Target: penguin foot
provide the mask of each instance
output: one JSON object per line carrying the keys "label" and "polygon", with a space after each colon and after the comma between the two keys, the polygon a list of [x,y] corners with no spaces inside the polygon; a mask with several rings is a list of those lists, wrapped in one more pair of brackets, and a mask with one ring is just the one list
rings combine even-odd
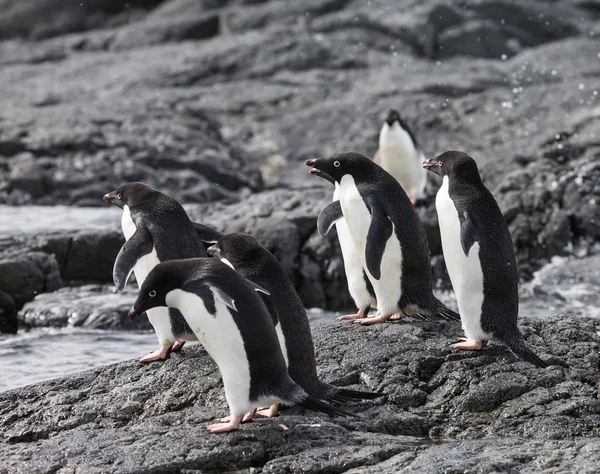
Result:
{"label": "penguin foot", "polygon": [[384,322],[391,318],[392,314],[378,314],[373,317],[366,318],[359,321],[354,322],[361,325],[369,325],[376,324],[382,322]]}
{"label": "penguin foot", "polygon": [[361,307],[357,313],[355,314],[347,315],[336,318],[337,321],[345,320],[349,320],[362,319],[366,318],[368,314],[369,308],[368,306],[364,307]]}
{"label": "penguin foot", "polygon": [[[244,414],[242,420],[241,418],[241,423],[251,422],[253,419],[253,417],[256,412],[256,408],[254,408]],[[227,423],[231,422],[232,418],[231,415],[218,420],[222,423]]]}
{"label": "penguin foot", "polygon": [[452,345],[452,348],[456,350],[471,350],[478,351],[484,349],[488,345],[488,341],[486,340],[479,341],[473,340],[466,338],[460,338],[458,343]]}
{"label": "penguin foot", "polygon": [[243,417],[244,416],[239,416],[234,418],[227,422],[222,423],[218,423],[205,426],[202,428],[212,433],[216,433],[227,432],[232,431],[238,429]]}
{"label": "penguin foot", "polygon": [[181,340],[177,340],[173,345],[171,349],[171,352],[176,352],[176,353],[181,351],[186,342],[186,341]]}
{"label": "penguin foot", "polygon": [[171,347],[169,346],[162,346],[161,348],[154,351],[146,355],[139,360],[139,362],[143,363],[168,359],[170,357]]}
{"label": "penguin foot", "polygon": [[389,319],[391,321],[400,320],[403,318],[403,314],[401,311],[390,316]]}
{"label": "penguin foot", "polygon": [[279,405],[280,404],[276,403],[269,407],[261,408],[256,411],[256,414],[270,418],[271,418],[277,415],[279,410]]}

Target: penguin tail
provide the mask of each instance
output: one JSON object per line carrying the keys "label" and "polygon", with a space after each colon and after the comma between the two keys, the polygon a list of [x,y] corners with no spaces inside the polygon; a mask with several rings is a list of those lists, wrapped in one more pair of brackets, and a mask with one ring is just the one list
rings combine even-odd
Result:
{"label": "penguin tail", "polygon": [[549,366],[548,364],[539,357],[526,345],[525,341],[521,335],[520,337],[507,340],[507,344],[512,351],[521,359],[530,363],[540,368],[545,368]]}
{"label": "penguin tail", "polygon": [[321,400],[317,398],[310,395],[307,395],[305,399],[296,403],[301,407],[315,411],[319,411],[327,414],[331,416],[338,415],[336,416],[352,417],[356,417],[356,415],[352,413],[341,408],[332,406]]}
{"label": "penguin tail", "polygon": [[365,400],[373,400],[380,397],[384,396],[386,394],[380,393],[354,390],[336,387],[332,387],[332,389],[328,398],[335,401],[340,402],[345,402]]}
{"label": "penguin tail", "polygon": [[432,297],[432,300],[425,305],[423,304],[408,304],[401,308],[404,313],[410,316],[418,317],[424,320],[436,320],[457,321],[461,320],[459,314],[449,308],[435,297]]}

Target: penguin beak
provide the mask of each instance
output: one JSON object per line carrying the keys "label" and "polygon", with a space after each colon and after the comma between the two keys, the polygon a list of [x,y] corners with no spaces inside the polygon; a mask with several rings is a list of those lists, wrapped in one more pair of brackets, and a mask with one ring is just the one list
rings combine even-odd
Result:
{"label": "penguin beak", "polygon": [[422,166],[423,168],[436,174],[441,176],[441,165],[442,163],[436,160],[432,159],[428,159],[423,162]]}
{"label": "penguin beak", "polygon": [[106,193],[102,198],[104,202],[110,203],[112,198],[114,198],[114,193]]}
{"label": "penguin beak", "polygon": [[316,159],[312,159],[306,161],[304,165],[314,167],[309,170],[309,174],[313,175],[318,176],[328,181],[332,184],[335,184],[335,180],[327,173],[321,170],[320,170],[316,167],[318,163]]}
{"label": "penguin beak", "polygon": [[118,192],[114,191],[106,194],[102,197],[103,201],[108,202],[106,203],[112,204],[120,208],[123,208],[123,204],[117,196],[117,193]]}
{"label": "penguin beak", "polygon": [[220,258],[220,250],[216,244],[207,248],[207,254],[212,256],[213,257],[221,259]]}
{"label": "penguin beak", "polygon": [[128,314],[128,321],[130,322],[134,320],[140,313],[138,309],[134,305],[131,309]]}

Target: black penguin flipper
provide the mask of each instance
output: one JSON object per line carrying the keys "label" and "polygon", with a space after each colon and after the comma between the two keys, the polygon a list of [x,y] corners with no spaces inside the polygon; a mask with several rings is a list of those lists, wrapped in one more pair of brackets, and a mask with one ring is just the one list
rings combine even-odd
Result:
{"label": "black penguin flipper", "polygon": [[321,235],[325,236],[336,222],[343,217],[340,201],[336,200],[331,203],[322,210],[318,217],[317,222],[317,227]]}
{"label": "black penguin flipper", "polygon": [[192,224],[194,227],[201,240],[206,243],[213,244],[217,243],[220,238],[224,235],[213,227],[203,224],[192,222]]}
{"label": "black penguin flipper", "polygon": [[459,218],[461,225],[460,233],[461,243],[464,252],[467,257],[471,248],[479,239],[477,231],[475,224],[468,211],[464,210],[461,215],[459,211]]}
{"label": "black penguin flipper", "polygon": [[154,244],[152,236],[149,231],[142,227],[138,227],[130,239],[123,245],[116,258],[113,270],[113,280],[119,291],[123,290],[135,265],[139,259],[145,255],[150,254],[154,248]]}
{"label": "black penguin flipper", "polygon": [[308,395],[305,400],[296,403],[301,407],[315,411],[319,411],[327,414],[331,416],[337,415],[347,417],[355,417],[358,416],[341,408],[332,406],[321,400],[312,396]]}
{"label": "black penguin flipper", "polygon": [[375,202],[371,200],[367,204],[370,209],[371,215],[371,222],[368,232],[365,252],[367,269],[376,280],[379,280],[381,276],[381,263],[388,239],[390,238],[393,232],[393,224],[383,209]]}
{"label": "black penguin flipper", "polygon": [[538,356],[527,346],[525,341],[521,335],[518,337],[509,338],[505,341],[511,350],[519,357],[523,360],[528,362],[540,368],[545,368],[550,366]]}

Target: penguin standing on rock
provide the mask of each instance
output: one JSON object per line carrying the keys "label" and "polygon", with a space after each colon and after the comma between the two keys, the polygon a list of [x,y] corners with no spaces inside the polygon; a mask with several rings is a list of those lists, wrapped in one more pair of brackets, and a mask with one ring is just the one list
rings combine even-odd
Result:
{"label": "penguin standing on rock", "polygon": [[[277,315],[277,329],[282,351],[288,363],[288,372],[291,378],[309,394],[317,398],[344,402],[350,400],[373,399],[382,395],[377,393],[352,390],[338,387],[322,382],[318,377],[313,343],[306,311],[292,283],[276,258],[251,235],[242,233],[232,233],[224,236],[206,251],[211,255],[232,266],[239,274],[268,291],[272,295],[265,298],[270,301]],[[272,410],[269,415],[273,416]]]}
{"label": "penguin standing on rock", "polygon": [[401,317],[401,313],[427,318],[431,317],[459,321],[460,316],[448,308],[433,295],[430,256],[425,232],[415,210],[401,186],[390,174],[364,155],[350,152],[337,154],[327,158],[308,160],[305,164],[311,167],[311,173],[339,183],[339,200],[328,205],[320,214],[317,223],[320,232],[325,235],[336,222],[345,217],[353,242],[376,296],[378,313],[375,317],[360,319],[356,315],[344,319],[358,319],[360,324],[372,324],[389,320],[392,316]]}
{"label": "penguin standing on rock", "polygon": [[[204,257],[206,253],[198,232],[204,228],[209,232],[210,227],[192,223],[181,205],[174,199],[142,183],[128,183],[116,190],[103,196],[104,201],[123,209],[121,222],[126,241],[116,259],[113,271],[113,277],[115,284],[120,291],[124,288],[131,273],[133,271],[140,286],[153,267],[162,261],[185,258]],[[193,341],[197,338],[177,309],[157,308],[147,312],[149,320],[156,332],[161,347],[141,358],[140,363],[167,359],[171,351],[180,351],[185,341]]]}
{"label": "penguin standing on rock", "polygon": [[373,160],[391,174],[402,186],[413,204],[425,197],[425,190],[427,182],[427,172],[421,166],[425,158],[414,135],[407,124],[396,110],[390,110],[381,130],[379,138],[379,148]]}
{"label": "penguin standing on rock", "polygon": [[542,368],[547,367],[546,363],[528,348],[522,335],[517,326],[518,306],[518,276],[516,259],[513,244],[508,227],[494,197],[483,184],[475,161],[466,153],[455,151],[447,151],[434,159],[425,161],[422,166],[426,169],[439,175],[444,181],[435,198],[441,234],[444,258],[457,300],[466,338],[454,345],[454,349],[481,350],[487,345],[488,340],[495,339],[505,344],[522,359]]}
{"label": "penguin standing on rock", "polygon": [[160,263],[149,274],[142,285],[137,299],[129,314],[130,320],[145,311],[158,307],[176,308],[181,312],[203,346],[219,367],[223,380],[226,398],[230,408],[230,416],[217,423],[204,427],[211,432],[223,432],[237,429],[242,421],[250,420],[257,407],[279,403],[290,405],[294,404],[333,415],[352,416],[348,412],[330,405],[308,394],[290,378],[280,346],[270,311],[257,292],[268,293],[265,289],[247,280],[222,262],[211,258],[175,260]]}

